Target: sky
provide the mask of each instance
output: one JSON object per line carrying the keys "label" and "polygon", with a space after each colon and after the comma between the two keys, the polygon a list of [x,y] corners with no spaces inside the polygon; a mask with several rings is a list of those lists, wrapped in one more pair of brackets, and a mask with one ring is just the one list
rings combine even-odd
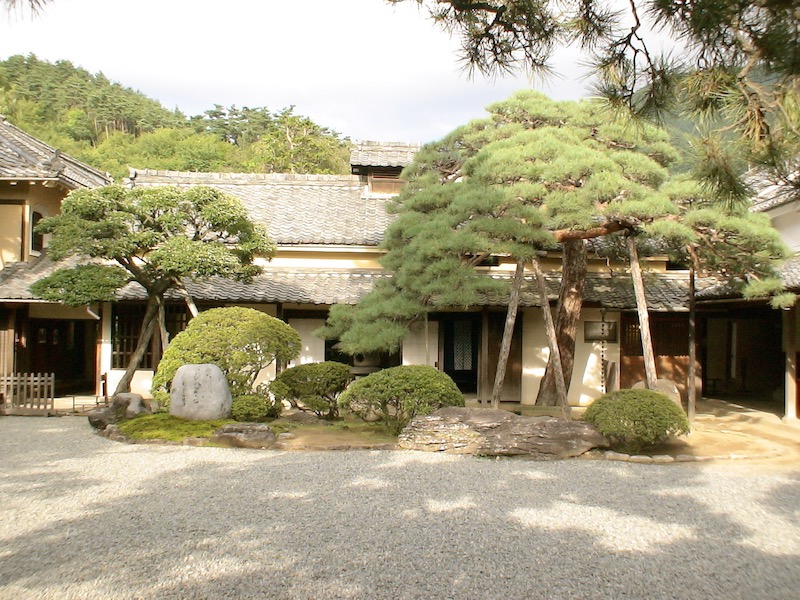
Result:
{"label": "sky", "polygon": [[485,115],[484,106],[505,99],[518,89],[536,88],[557,99],[576,99],[588,95],[589,82],[580,75],[585,71],[570,50],[559,51],[554,62],[556,70],[571,76],[532,81],[523,73],[491,79],[467,76],[457,59],[458,40],[439,29],[413,1],[392,6],[381,0],[55,0],[36,17],[26,12],[0,13],[0,60],[16,54],[32,54],[49,61],[64,60],[140,91],[170,109],[177,108],[189,115],[201,114],[215,104],[268,108],[274,111],[294,104],[296,112],[355,140],[422,142],[437,140],[458,126]]}

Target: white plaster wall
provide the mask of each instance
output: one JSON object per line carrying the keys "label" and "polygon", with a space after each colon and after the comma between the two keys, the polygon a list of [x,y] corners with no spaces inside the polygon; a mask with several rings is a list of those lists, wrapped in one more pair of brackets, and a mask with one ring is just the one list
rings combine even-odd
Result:
{"label": "white plaster wall", "polygon": [[438,361],[439,352],[438,343],[438,322],[434,321],[428,321],[428,359],[426,364],[426,352],[424,328],[424,323],[415,323],[412,327],[410,332],[403,343],[402,350],[402,365],[422,365],[427,364],[431,366],[438,367]]}
{"label": "white plaster wall", "polygon": [[[770,213],[773,226],[779,231],[785,243],[795,252],[800,251],[800,213],[797,212],[795,205],[792,205],[792,209],[787,212],[782,212],[777,214],[774,212]],[[787,209],[787,207],[781,207],[781,211]]]}
{"label": "white plaster wall", "polygon": [[[125,373],[125,369],[112,369],[112,348],[111,339],[112,323],[111,314],[112,310],[111,303],[102,303],[102,309],[99,348],[99,374],[97,378],[98,384],[97,394],[101,395],[100,382],[100,376],[107,374],[107,392],[109,396],[113,394],[117,386]],[[154,371],[150,369],[140,369],[135,372],[131,385],[131,392],[139,394],[146,398],[152,398],[151,390]]]}
{"label": "white plaster wall", "polygon": [[[578,326],[575,362],[569,397],[570,404],[584,406],[589,404],[604,393],[603,384],[602,361],[604,355],[606,361],[613,362],[615,371],[613,381],[618,388],[619,378],[620,353],[619,334],[619,313],[606,314],[605,321],[617,323],[618,339],[616,343],[606,342],[604,352],[602,342],[584,342],[584,322],[589,321],[602,321],[602,316],[600,310],[596,308],[583,308],[581,316],[581,320]],[[607,391],[612,390],[606,385]]]}
{"label": "white plaster wall", "polygon": [[[568,397],[569,405],[582,406],[589,404],[603,393],[601,364],[602,346],[601,342],[583,342],[584,321],[601,321],[600,309],[590,309],[584,308],[577,332],[575,364]],[[523,310],[523,342],[522,359],[523,363],[522,382],[522,404],[534,404],[539,390],[540,383],[545,371],[549,354],[543,319],[539,308],[528,308]],[[606,343],[605,359],[616,363],[616,381],[619,382],[619,343]],[[618,314],[607,314],[606,321],[618,321]]]}
{"label": "white plaster wall", "polygon": [[21,247],[22,223],[23,207],[19,205],[0,205],[0,268],[4,268],[6,264],[21,261],[23,257],[20,255]]}
{"label": "white plaster wall", "polygon": [[254,386],[264,383],[268,383],[275,379],[276,375],[276,364],[273,362],[259,372],[254,383]]}
{"label": "white plaster wall", "polygon": [[323,326],[325,322],[323,319],[289,319],[288,324],[294,328],[300,336],[301,340],[301,353],[297,359],[289,363],[289,366],[318,362],[323,362],[325,359],[325,344],[324,340],[315,336],[313,332]]}
{"label": "white plaster wall", "polygon": [[783,348],[786,354],[785,363],[784,400],[785,404],[784,415],[784,420],[796,423],[798,419],[796,399],[798,391],[797,386],[797,368],[796,357],[798,350],[798,340],[800,340],[800,320],[797,307],[783,312]]}
{"label": "white plaster wall", "polygon": [[[111,303],[106,302],[101,305],[101,316],[100,339],[98,340],[99,364],[99,372],[97,375],[98,388],[95,393],[99,395],[103,392],[100,388],[100,377],[104,374],[111,372],[112,356],[111,333],[112,332]],[[112,394],[116,387],[116,382],[112,388],[110,380],[107,386],[107,393]]]}
{"label": "white plaster wall", "polygon": [[[146,398],[152,398],[151,390],[154,371],[150,369],[140,369],[135,372],[131,385],[131,392],[139,394]],[[125,371],[124,369],[112,369],[108,371],[108,394],[112,395],[115,390]]]}

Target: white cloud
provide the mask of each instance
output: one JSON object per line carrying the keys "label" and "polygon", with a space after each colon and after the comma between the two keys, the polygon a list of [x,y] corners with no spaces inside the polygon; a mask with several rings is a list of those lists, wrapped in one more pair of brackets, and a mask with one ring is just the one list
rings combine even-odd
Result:
{"label": "white cloud", "polygon": [[[302,0],[282,1],[140,0],[133,2],[98,0],[54,0],[39,18],[0,16],[0,58],[31,53],[51,61],[64,59],[145,93],[169,108],[178,108],[188,114],[198,114],[216,104],[271,108],[275,110],[294,103],[296,111],[355,139],[426,141],[438,138],[469,119],[483,116],[483,106],[507,97],[512,91],[532,85],[524,76],[470,80],[459,67],[456,56],[458,42],[437,28],[413,2],[392,6],[380,0]],[[556,79],[534,86],[559,99],[576,98],[584,94],[584,85],[573,79]],[[565,51],[558,57],[558,70],[576,74],[574,56]]]}

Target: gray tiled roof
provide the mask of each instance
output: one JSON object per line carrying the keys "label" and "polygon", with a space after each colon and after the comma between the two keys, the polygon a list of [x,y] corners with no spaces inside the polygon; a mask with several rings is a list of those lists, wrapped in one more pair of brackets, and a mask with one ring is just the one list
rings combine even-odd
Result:
{"label": "gray tiled roof", "polygon": [[0,180],[44,180],[57,181],[72,189],[80,187],[93,188],[109,184],[112,180],[110,176],[95,169],[57,150],[24,132],[7,121],[0,114]]}
{"label": "gray tiled roof", "polygon": [[350,156],[350,164],[356,166],[385,166],[404,167],[411,163],[415,154],[419,151],[421,145],[397,142],[386,142],[362,141],[355,144]]}
{"label": "gray tiled roof", "polygon": [[790,178],[793,182],[782,180],[764,171],[752,171],[747,178],[747,182],[753,190],[755,194],[750,210],[754,212],[763,212],[800,199],[798,182],[800,182],[800,171],[793,174]]}
{"label": "gray tiled roof", "polygon": [[[717,300],[735,298],[742,298],[742,293],[743,281],[740,280],[736,281],[721,281],[707,287],[697,294],[698,298],[705,300]],[[788,290],[796,293],[800,292],[800,255],[797,255],[785,261],[779,268],[779,272],[785,286]]]}
{"label": "gray tiled roof", "polygon": [[[391,277],[385,270],[358,270],[288,269],[268,268],[249,285],[216,278],[200,284],[190,283],[187,288],[196,301],[220,301],[254,303],[290,303],[328,305],[337,303],[352,304],[372,289],[378,279]],[[585,303],[596,303],[611,309],[629,310],[635,308],[635,298],[630,277],[599,274],[588,274],[586,282]],[[649,278],[645,285],[650,309],[657,311],[680,310],[688,304],[688,283],[686,275],[661,275]],[[526,277],[521,294],[521,305],[525,307],[540,307],[538,291],[533,277]],[[479,306],[506,306],[509,295],[492,294],[483,296]],[[123,300],[145,299],[144,290],[133,283],[124,289],[119,298]],[[556,301],[559,291],[559,273],[547,273],[550,301]],[[494,277],[510,280],[511,276],[503,274]]]}
{"label": "gray tiled roof", "polygon": [[31,300],[36,298],[28,289],[36,281],[50,274],[59,268],[70,268],[75,266],[80,262],[75,258],[70,258],[59,263],[55,263],[44,255],[29,262],[19,262],[8,264],[4,269],[0,270],[0,301]]}
{"label": "gray tiled roof", "polygon": [[795,292],[800,292],[800,255],[796,255],[789,259],[782,264],[780,270],[785,286],[789,289]]}
{"label": "gray tiled roof", "polygon": [[[354,304],[373,287],[375,281],[389,276],[385,271],[375,270],[333,270],[311,269],[268,268],[249,285],[216,277],[202,283],[190,282],[185,286],[196,302],[274,303],[292,303],[317,305]],[[120,300],[142,300],[146,298],[144,291],[138,284],[129,284],[119,293]]]}
{"label": "gray tiled roof", "polygon": [[[386,271],[365,269],[345,270],[286,268],[268,266],[250,285],[216,277],[201,283],[188,281],[187,288],[197,302],[286,303],[329,305],[338,303],[353,304],[370,290],[376,281],[390,276]],[[0,272],[0,300],[29,300],[34,298],[28,288],[36,280],[63,266],[73,266],[75,262],[55,263],[44,257],[31,263],[17,263]],[[622,274],[617,276],[590,272],[586,279],[585,302],[599,304],[611,309],[630,310],[635,308],[635,299],[630,277]],[[688,282],[685,273],[647,275],[645,284],[650,310],[681,310],[688,302]],[[534,278],[526,277],[521,296],[521,306],[540,306]],[[146,298],[144,291],[138,284],[129,284],[117,295],[120,300],[142,300]],[[479,304],[487,306],[504,306],[508,299],[506,295],[494,294],[485,296]],[[550,300],[556,300],[559,288],[559,273],[547,273]],[[511,274],[493,274],[498,278],[510,279]]]}
{"label": "gray tiled roof", "polygon": [[[616,275],[600,273],[588,273],[585,281],[584,296],[584,303],[600,305],[610,309],[631,310],[636,308],[636,300],[630,275],[621,273]],[[688,278],[685,273],[665,273],[660,274],[646,274],[645,279],[645,289],[649,309],[656,311],[668,311],[683,310],[688,304],[689,291]],[[534,277],[526,275],[521,294],[521,306],[540,306],[538,290]],[[560,274],[556,272],[546,273],[549,299],[555,302],[559,293],[560,285]],[[508,300],[507,296],[492,295],[485,298],[483,304],[490,306],[505,306]],[[511,274],[494,277],[510,279]]]}
{"label": "gray tiled roof", "polygon": [[273,174],[203,173],[144,170],[131,170],[129,182],[133,187],[172,186],[184,187],[202,185],[213,187],[240,199],[254,220],[266,226],[271,239],[279,245],[298,245],[305,244],[322,245],[376,246],[382,241],[384,232],[392,217],[386,213],[387,198],[370,195],[357,176]]}

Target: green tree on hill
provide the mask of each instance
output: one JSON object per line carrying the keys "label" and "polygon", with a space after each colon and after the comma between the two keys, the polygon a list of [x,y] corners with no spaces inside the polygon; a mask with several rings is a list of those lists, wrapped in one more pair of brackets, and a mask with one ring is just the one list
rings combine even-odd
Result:
{"label": "green tree on hill", "polygon": [[349,174],[349,141],[336,132],[315,123],[307,117],[295,114],[292,107],[273,112],[266,108],[227,108],[217,105],[200,116],[187,118],[177,110],[171,111],[141,93],[111,81],[101,73],[93,74],[67,61],[47,62],[32,56],[13,56],[0,63],[0,113],[24,130],[69,154],[113,175],[118,181],[128,175],[128,167],[189,171],[338,173]]}

